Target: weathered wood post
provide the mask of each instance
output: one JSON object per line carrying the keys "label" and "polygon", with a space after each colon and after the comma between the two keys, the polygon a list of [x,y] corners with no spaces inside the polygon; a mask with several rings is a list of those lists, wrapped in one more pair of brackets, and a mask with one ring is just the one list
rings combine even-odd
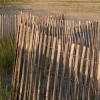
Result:
{"label": "weathered wood post", "polygon": [[98,64],[98,69],[97,73],[98,71],[97,75],[98,85],[98,89],[97,94],[98,92],[98,100],[100,100],[100,51],[99,51]]}
{"label": "weathered wood post", "polygon": [[98,51],[99,49],[98,54],[98,72],[97,76],[98,84],[98,100],[100,99],[100,45],[99,47],[100,43],[100,38],[99,40],[100,34],[100,24],[98,20]]}

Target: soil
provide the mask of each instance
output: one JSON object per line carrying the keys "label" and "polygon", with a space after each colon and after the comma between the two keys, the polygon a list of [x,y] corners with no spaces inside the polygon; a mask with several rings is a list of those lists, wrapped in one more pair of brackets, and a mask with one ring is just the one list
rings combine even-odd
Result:
{"label": "soil", "polygon": [[31,2],[24,3],[18,2],[20,3],[12,3],[8,5],[4,6],[1,5],[0,8],[0,14],[13,14],[17,13],[22,10],[23,11],[29,13],[31,13],[35,15],[56,15],[56,16],[61,14],[64,13],[64,15],[65,15],[67,19],[72,19],[77,20],[75,19],[82,20],[100,20],[100,1],[99,3],[95,3],[89,2],[91,3],[87,2],[89,3],[83,2],[84,3],[76,2],[70,2],[72,3],[68,2],[59,0],[50,1],[46,0],[45,1],[41,0],[35,1],[37,0],[33,1],[35,0],[31,0]]}

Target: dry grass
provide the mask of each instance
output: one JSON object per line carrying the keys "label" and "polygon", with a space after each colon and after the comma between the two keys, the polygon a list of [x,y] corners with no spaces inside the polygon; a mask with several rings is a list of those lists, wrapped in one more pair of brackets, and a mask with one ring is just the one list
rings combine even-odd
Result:
{"label": "dry grass", "polygon": [[23,10],[25,12],[30,13],[30,12],[35,15],[49,15],[54,14],[58,15],[64,13],[67,18],[70,19],[78,19],[82,20],[80,19],[95,20],[100,20],[100,0],[31,0],[31,2],[29,2],[30,0],[26,3],[27,2],[22,3],[24,2],[15,2],[9,3],[11,4],[4,7],[1,6],[0,12],[1,14],[4,13],[15,13],[21,10]]}
{"label": "dry grass", "polygon": [[100,14],[100,3],[98,3],[94,2],[96,3],[91,2],[93,3],[89,2],[88,3],[86,2],[75,2],[77,1],[71,2],[69,2],[65,1],[67,2],[59,0],[59,2],[56,1],[58,0],[52,1],[42,1],[38,0],[40,1],[34,1],[30,4],[26,6],[27,5],[20,6],[21,8],[26,9],[31,9],[35,11],[35,10],[39,10],[47,12],[56,13],[64,13],[75,12],[73,13],[79,12],[83,13],[83,12],[87,13],[91,13]]}
{"label": "dry grass", "polygon": [[[15,3],[15,7],[21,8],[22,9],[26,9],[39,10],[48,12],[59,13],[75,12],[79,12],[94,13],[99,14],[100,12],[100,0],[29,0],[29,2],[27,3]],[[12,0],[8,0],[10,1]],[[13,0],[15,1],[17,0]],[[23,0],[25,1],[27,0]]]}

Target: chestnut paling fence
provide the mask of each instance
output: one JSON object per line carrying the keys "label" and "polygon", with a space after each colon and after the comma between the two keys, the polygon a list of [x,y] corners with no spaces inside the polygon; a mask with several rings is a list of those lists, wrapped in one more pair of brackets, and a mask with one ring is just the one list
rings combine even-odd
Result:
{"label": "chestnut paling fence", "polygon": [[70,21],[59,19],[58,19],[51,17],[41,17],[29,15],[28,17],[25,13],[21,13],[18,18],[18,32],[16,42],[17,40],[17,47],[16,56],[13,73],[12,82],[12,91],[10,99],[15,100],[69,100],[93,100],[99,100],[100,98],[100,72],[99,74],[100,68],[100,53],[98,49],[98,22],[86,22],[81,24],[81,22],[77,23],[74,23],[74,21]]}
{"label": "chestnut paling fence", "polygon": [[98,22],[96,21],[92,22],[94,21],[79,21],[67,20],[63,18],[62,18],[59,16],[34,16],[30,14],[26,14],[22,12],[17,15],[0,15],[0,38],[1,36],[10,35],[12,37],[16,37],[16,33],[18,33],[19,29],[18,30],[20,23],[22,23],[27,26],[30,26],[31,30],[33,25],[34,25],[34,28],[37,29],[36,27],[38,27],[39,31],[42,33],[44,33],[53,37],[61,38],[62,46],[62,50],[63,48],[63,46],[66,41],[70,42],[70,44],[72,40],[73,42],[78,44],[87,46],[91,48],[94,47],[94,48],[98,48]]}
{"label": "chestnut paling fence", "polygon": [[20,24],[20,23],[24,23],[23,24],[31,27],[32,28],[33,23],[35,26],[33,27],[38,27],[40,31],[40,32],[44,33],[45,32],[46,34],[54,37],[55,35],[57,38],[61,38],[63,44],[64,41],[64,44],[67,38],[67,41],[71,41],[73,38],[73,42],[76,43],[80,44],[81,45],[85,45],[89,47],[91,47],[96,44],[96,47],[98,42],[97,43],[98,38],[97,40],[98,30],[98,22],[94,21],[95,22],[91,21],[81,21],[67,20],[63,18],[62,18],[59,16],[34,16],[30,14],[25,14],[22,12],[17,15],[0,15],[0,38],[3,34],[4,35],[10,34],[12,36],[18,32],[18,28]]}
{"label": "chestnut paling fence", "polygon": [[18,23],[17,18],[18,20],[18,15],[13,15],[9,14],[7,15],[4,14],[0,15],[0,36],[7,35],[8,34],[12,36],[13,34],[17,33],[17,27]]}

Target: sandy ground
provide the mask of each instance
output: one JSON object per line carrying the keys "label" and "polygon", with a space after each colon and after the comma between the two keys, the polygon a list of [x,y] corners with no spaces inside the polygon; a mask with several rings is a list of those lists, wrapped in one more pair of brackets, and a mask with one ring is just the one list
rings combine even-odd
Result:
{"label": "sandy ground", "polygon": [[22,10],[28,13],[31,13],[35,15],[56,15],[56,16],[61,14],[64,13],[67,19],[72,19],[85,20],[83,19],[88,20],[100,20],[100,3],[76,3],[72,2],[74,3],[70,2],[72,3],[59,1],[61,2],[53,1],[55,2],[51,1],[44,1],[38,0],[40,1],[33,1],[29,3],[14,3],[13,5],[13,3],[4,7],[5,6],[0,6],[0,14],[6,14],[10,13],[13,14],[17,13]]}

